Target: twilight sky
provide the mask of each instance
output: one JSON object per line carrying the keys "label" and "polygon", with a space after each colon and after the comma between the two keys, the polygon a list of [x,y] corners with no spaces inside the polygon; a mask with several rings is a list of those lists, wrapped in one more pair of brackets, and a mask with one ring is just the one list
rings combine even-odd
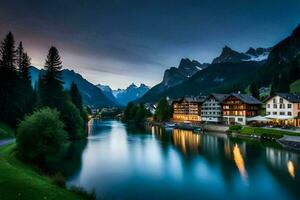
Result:
{"label": "twilight sky", "polygon": [[44,61],[48,50],[51,45],[56,46],[60,51],[64,67],[80,73],[87,79],[93,83],[109,84],[113,88],[123,88],[133,82],[138,84],[142,82],[152,86],[161,81],[164,69],[177,65],[183,56],[203,62],[209,62],[220,53],[223,46],[227,45],[236,50],[245,51],[250,47],[267,47],[272,46],[285,37],[300,23],[300,0],[294,0],[97,0],[48,0],[0,0],[0,38],[2,39],[8,31],[12,31],[17,41],[22,40],[25,47],[32,59],[32,64],[40,68],[44,66]]}

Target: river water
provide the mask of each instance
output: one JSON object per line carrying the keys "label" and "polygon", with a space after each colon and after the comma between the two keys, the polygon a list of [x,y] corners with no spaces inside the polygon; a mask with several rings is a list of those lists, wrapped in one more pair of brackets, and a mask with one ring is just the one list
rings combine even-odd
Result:
{"label": "river water", "polygon": [[180,130],[165,130],[159,127],[147,127],[143,129],[129,126],[119,121],[99,121],[89,124],[89,136],[87,140],[73,143],[68,156],[64,161],[59,163],[56,167],[68,176],[67,186],[81,186],[88,190],[95,189],[97,197],[105,199],[237,199],[295,199],[300,198],[300,155],[283,149],[277,143],[263,143],[253,140],[246,139],[230,138],[226,134],[217,133],[195,134],[190,131]]}

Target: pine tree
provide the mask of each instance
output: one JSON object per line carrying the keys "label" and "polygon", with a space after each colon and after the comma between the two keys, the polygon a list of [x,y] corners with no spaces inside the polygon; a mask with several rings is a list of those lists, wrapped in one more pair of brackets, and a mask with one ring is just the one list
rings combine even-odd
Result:
{"label": "pine tree", "polygon": [[166,98],[162,98],[159,102],[156,109],[154,117],[155,120],[160,121],[166,121],[170,119],[172,111],[171,107],[168,102]]}
{"label": "pine tree", "polygon": [[0,121],[3,121],[13,126],[16,126],[17,120],[22,117],[23,113],[22,109],[22,105],[20,99],[22,92],[20,88],[21,82],[18,76],[16,68],[16,54],[14,36],[10,31],[7,35],[1,44],[0,51]]}
{"label": "pine tree", "polygon": [[74,82],[72,82],[70,88],[70,95],[72,103],[81,111],[83,110],[82,102],[82,98],[77,86]]}
{"label": "pine tree", "polygon": [[42,106],[48,106],[54,108],[59,108],[64,105],[63,104],[65,100],[65,96],[63,90],[63,84],[61,74],[62,63],[60,59],[59,53],[56,47],[51,47],[49,50],[45,64],[45,74],[42,76],[40,86],[41,86],[39,91],[40,93],[39,95],[40,99],[39,101]]}
{"label": "pine tree", "polygon": [[260,96],[258,87],[256,83],[254,82],[250,85],[250,89],[251,95],[257,99],[260,99]]}
{"label": "pine tree", "polygon": [[274,95],[275,93],[279,91],[279,87],[278,89],[279,85],[279,76],[277,72],[273,77],[271,85],[271,88],[270,95]]}

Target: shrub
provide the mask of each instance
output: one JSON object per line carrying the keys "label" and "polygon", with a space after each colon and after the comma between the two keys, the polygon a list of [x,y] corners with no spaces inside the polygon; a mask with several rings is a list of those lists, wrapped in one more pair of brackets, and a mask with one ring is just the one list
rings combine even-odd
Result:
{"label": "shrub", "polygon": [[61,109],[60,108],[61,112],[62,117],[61,117],[65,124],[65,130],[68,132],[69,136],[70,139],[73,140],[81,138],[85,136],[84,134],[83,127],[83,120],[81,117],[80,111],[76,107],[72,102],[68,101],[67,101]]}
{"label": "shrub", "polygon": [[64,124],[60,119],[59,112],[55,110],[48,108],[44,108],[34,112],[32,115],[26,116],[24,120],[19,123],[17,130],[17,136],[16,140],[17,146],[17,151],[18,155],[27,160],[35,163],[44,164],[46,160],[52,159],[56,157],[61,154],[63,147],[67,140],[67,134],[64,129]]}
{"label": "shrub", "polygon": [[59,173],[55,173],[51,178],[52,182],[53,183],[61,187],[65,187],[66,183],[66,178],[61,172],[57,172]]}

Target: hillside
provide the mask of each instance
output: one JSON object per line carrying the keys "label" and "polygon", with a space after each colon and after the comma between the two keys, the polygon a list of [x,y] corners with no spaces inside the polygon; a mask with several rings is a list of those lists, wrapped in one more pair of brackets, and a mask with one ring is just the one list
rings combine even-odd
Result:
{"label": "hillside", "polygon": [[[79,74],[75,72],[72,70],[71,70],[66,69],[62,70],[62,75],[65,89],[69,89],[70,86],[72,82],[75,82],[82,96],[84,105],[88,105],[93,107],[114,106],[118,106],[117,104],[108,98],[103,94],[102,90],[85,79]],[[43,73],[44,71],[43,70],[39,70],[35,67],[31,67],[30,71],[32,79],[32,84],[34,85],[38,79],[39,73]]]}
{"label": "hillside", "polygon": [[212,64],[209,67],[198,72],[189,79],[185,81],[158,94],[154,94],[149,92],[144,95],[139,101],[144,102],[154,102],[158,101],[161,97],[166,96],[173,98],[177,98],[186,95],[192,95],[207,94],[211,92],[218,92],[222,93],[231,92],[235,91],[242,90],[251,82],[253,76],[262,65],[262,62],[255,62],[249,61],[251,62],[222,63]]}

